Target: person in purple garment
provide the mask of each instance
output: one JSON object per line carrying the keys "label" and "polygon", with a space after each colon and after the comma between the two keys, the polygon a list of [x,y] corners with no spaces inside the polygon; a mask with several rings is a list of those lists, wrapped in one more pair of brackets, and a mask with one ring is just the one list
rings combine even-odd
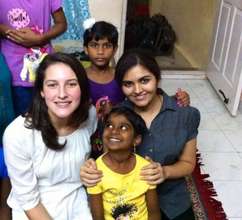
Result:
{"label": "person in purple garment", "polygon": [[91,66],[86,69],[88,78],[89,80],[92,103],[95,105],[99,99],[107,96],[112,105],[115,105],[123,101],[124,97],[122,92],[114,78],[114,68],[110,66],[110,62],[113,58],[116,52],[118,45],[118,32],[115,26],[110,23],[103,21],[99,21],[90,25],[93,25],[86,29],[83,36],[84,42],[84,49],[86,54],[88,55],[91,62]]}
{"label": "person in purple garment", "polygon": [[[33,85],[35,78],[35,71],[39,63],[47,53],[53,52],[50,41],[64,32],[67,26],[65,16],[61,4],[61,0],[43,0],[39,1],[27,0],[5,0],[0,2],[0,49],[4,56],[11,72],[12,80],[12,89],[14,109],[16,116],[26,112],[32,99]],[[53,20],[53,25],[51,22],[51,17]]]}

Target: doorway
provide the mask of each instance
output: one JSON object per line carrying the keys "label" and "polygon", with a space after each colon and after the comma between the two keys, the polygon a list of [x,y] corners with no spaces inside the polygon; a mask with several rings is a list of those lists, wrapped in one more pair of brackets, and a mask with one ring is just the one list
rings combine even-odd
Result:
{"label": "doorway", "polygon": [[212,34],[217,5],[219,0],[202,0],[204,1],[196,0],[182,0],[184,1],[176,0],[171,1],[169,0],[128,0],[127,20],[132,19],[136,16],[147,16],[151,17],[157,14],[163,15],[167,20],[176,34],[176,39],[172,53],[168,55],[160,55],[156,56],[156,59],[162,69],[169,70],[206,70],[208,65],[210,45],[212,38]]}

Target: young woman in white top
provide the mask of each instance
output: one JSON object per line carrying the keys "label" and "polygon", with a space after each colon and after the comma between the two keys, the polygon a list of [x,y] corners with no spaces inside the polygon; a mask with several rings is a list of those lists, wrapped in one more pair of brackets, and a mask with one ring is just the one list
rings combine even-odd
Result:
{"label": "young woman in white top", "polygon": [[49,55],[46,56],[38,68],[32,105],[26,115],[17,117],[6,129],[3,140],[5,158],[12,186],[11,192],[8,198],[8,203],[12,209],[13,220],[78,220],[83,219],[87,220],[92,219],[89,209],[86,193],[79,176],[79,171],[81,166],[89,155],[90,151],[90,136],[96,128],[96,117],[94,108],[90,107],[89,103],[88,81],[84,69],[76,59],[66,54],[60,53]]}

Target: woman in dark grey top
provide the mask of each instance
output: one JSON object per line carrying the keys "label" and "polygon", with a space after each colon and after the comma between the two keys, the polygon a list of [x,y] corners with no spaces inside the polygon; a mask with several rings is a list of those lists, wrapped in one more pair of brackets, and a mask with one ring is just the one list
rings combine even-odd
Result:
{"label": "woman in dark grey top", "polygon": [[[159,184],[157,188],[162,215],[162,219],[191,220],[195,218],[191,206],[191,202],[184,177],[192,173],[196,162],[196,137],[198,133],[198,127],[200,120],[200,115],[198,110],[192,107],[178,107],[175,100],[164,93],[158,86],[160,79],[160,69],[154,59],[142,53],[130,52],[123,55],[119,61],[116,68],[115,78],[120,85],[124,94],[128,98],[121,104],[131,108],[143,118],[146,123],[147,131],[143,137],[142,144],[137,148],[137,152],[143,156],[149,156],[154,162],[143,168],[141,175],[144,180],[154,184]],[[95,161],[89,160],[81,170],[81,178],[88,186],[96,184],[101,178],[101,173],[95,169]]]}

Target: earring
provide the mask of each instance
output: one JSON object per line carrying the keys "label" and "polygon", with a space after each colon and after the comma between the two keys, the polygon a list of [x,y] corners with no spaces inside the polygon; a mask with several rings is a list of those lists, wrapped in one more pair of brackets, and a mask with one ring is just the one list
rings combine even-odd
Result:
{"label": "earring", "polygon": [[133,151],[135,154],[136,152],[136,144],[134,142]]}

